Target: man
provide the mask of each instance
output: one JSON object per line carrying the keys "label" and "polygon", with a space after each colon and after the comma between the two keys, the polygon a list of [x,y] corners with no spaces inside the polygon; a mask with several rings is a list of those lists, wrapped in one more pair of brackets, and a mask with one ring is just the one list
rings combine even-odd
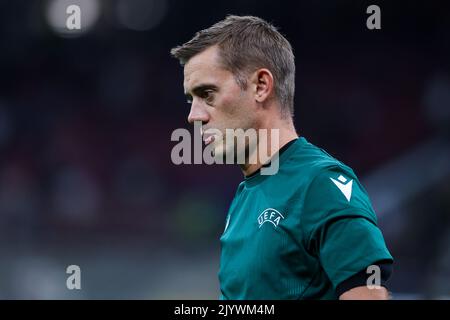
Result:
{"label": "man", "polygon": [[[170,51],[184,66],[184,88],[191,107],[188,119],[190,123],[201,121],[203,132],[214,129],[224,133],[228,129],[278,130],[278,149],[272,151],[269,139],[257,139],[257,148],[270,150],[272,158],[277,157],[279,164],[278,173],[264,176],[261,171],[268,163],[246,161],[240,165],[246,179],[239,186],[228,212],[225,230],[221,238],[222,249],[219,276],[222,299],[388,299],[388,293],[384,284],[391,272],[392,259],[377,224],[377,220],[366,192],[351,169],[305,139],[297,135],[293,122],[295,67],[291,45],[273,26],[260,18],[249,16],[228,16],[225,20],[197,33],[192,40]],[[236,149],[232,142],[204,134],[205,145],[212,145],[215,155],[225,155]],[[249,148],[246,144],[246,160],[254,150]],[[366,284],[377,284],[375,278],[379,281],[375,288]]]}

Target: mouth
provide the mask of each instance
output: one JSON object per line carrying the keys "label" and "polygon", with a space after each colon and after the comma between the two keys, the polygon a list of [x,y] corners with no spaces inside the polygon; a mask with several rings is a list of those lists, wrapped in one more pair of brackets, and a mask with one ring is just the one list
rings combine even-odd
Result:
{"label": "mouth", "polygon": [[205,138],[204,139],[205,146],[209,145],[211,143],[215,140],[215,136],[213,135],[211,135]]}
{"label": "mouth", "polygon": [[201,132],[202,138],[205,144],[205,146],[209,145],[211,143],[215,140],[215,135],[213,134],[209,134],[205,132],[208,131],[203,129],[203,128],[201,128]]}

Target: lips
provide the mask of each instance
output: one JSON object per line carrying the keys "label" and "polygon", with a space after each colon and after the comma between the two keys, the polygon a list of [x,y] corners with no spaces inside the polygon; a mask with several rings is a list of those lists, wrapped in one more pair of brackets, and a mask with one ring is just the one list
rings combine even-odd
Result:
{"label": "lips", "polygon": [[202,128],[201,127],[201,132],[202,138],[205,144],[205,145],[209,145],[211,143],[215,140],[215,136],[213,134],[207,133],[206,134],[207,129],[205,130]]}
{"label": "lips", "polygon": [[215,136],[213,135],[211,135],[205,138],[204,136],[204,141],[205,145],[209,145],[211,143],[215,140]]}

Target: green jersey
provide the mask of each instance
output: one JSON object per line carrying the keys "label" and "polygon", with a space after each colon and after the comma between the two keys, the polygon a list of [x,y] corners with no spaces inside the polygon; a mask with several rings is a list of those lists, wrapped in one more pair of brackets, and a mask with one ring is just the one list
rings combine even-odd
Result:
{"label": "green jersey", "polygon": [[336,288],[339,284],[378,261],[393,261],[377,223],[377,219],[366,191],[360,183],[352,169],[332,157],[323,150],[309,143],[304,137],[300,137],[279,155],[279,171],[274,175],[262,175],[258,173],[246,178],[239,186],[228,212],[225,229],[221,237],[221,256],[219,276],[221,294],[219,299],[337,299]]}

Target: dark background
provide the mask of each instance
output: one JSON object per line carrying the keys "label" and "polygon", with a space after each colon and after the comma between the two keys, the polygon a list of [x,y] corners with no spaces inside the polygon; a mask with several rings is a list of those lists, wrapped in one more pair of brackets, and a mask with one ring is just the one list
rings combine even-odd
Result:
{"label": "dark background", "polygon": [[[242,177],[240,170],[234,166],[173,165],[169,154],[176,143],[169,140],[174,129],[189,127],[186,120],[189,108],[184,99],[182,67],[168,55],[171,48],[190,39],[194,33],[224,18],[227,14],[256,15],[274,23],[292,44],[296,58],[296,125],[299,133],[353,168],[370,194],[389,248],[396,261],[390,288],[394,298],[433,299],[450,297],[450,5],[445,1],[268,1],[83,0],[27,1],[0,1],[0,298],[76,299],[83,298],[193,298],[216,299],[218,295],[219,238],[222,232],[228,205]],[[82,31],[65,30],[66,6],[77,3],[81,8]],[[79,264],[82,274],[82,289],[71,291],[66,288],[66,266]],[[381,30],[368,30],[366,9],[372,3],[381,7]]]}

